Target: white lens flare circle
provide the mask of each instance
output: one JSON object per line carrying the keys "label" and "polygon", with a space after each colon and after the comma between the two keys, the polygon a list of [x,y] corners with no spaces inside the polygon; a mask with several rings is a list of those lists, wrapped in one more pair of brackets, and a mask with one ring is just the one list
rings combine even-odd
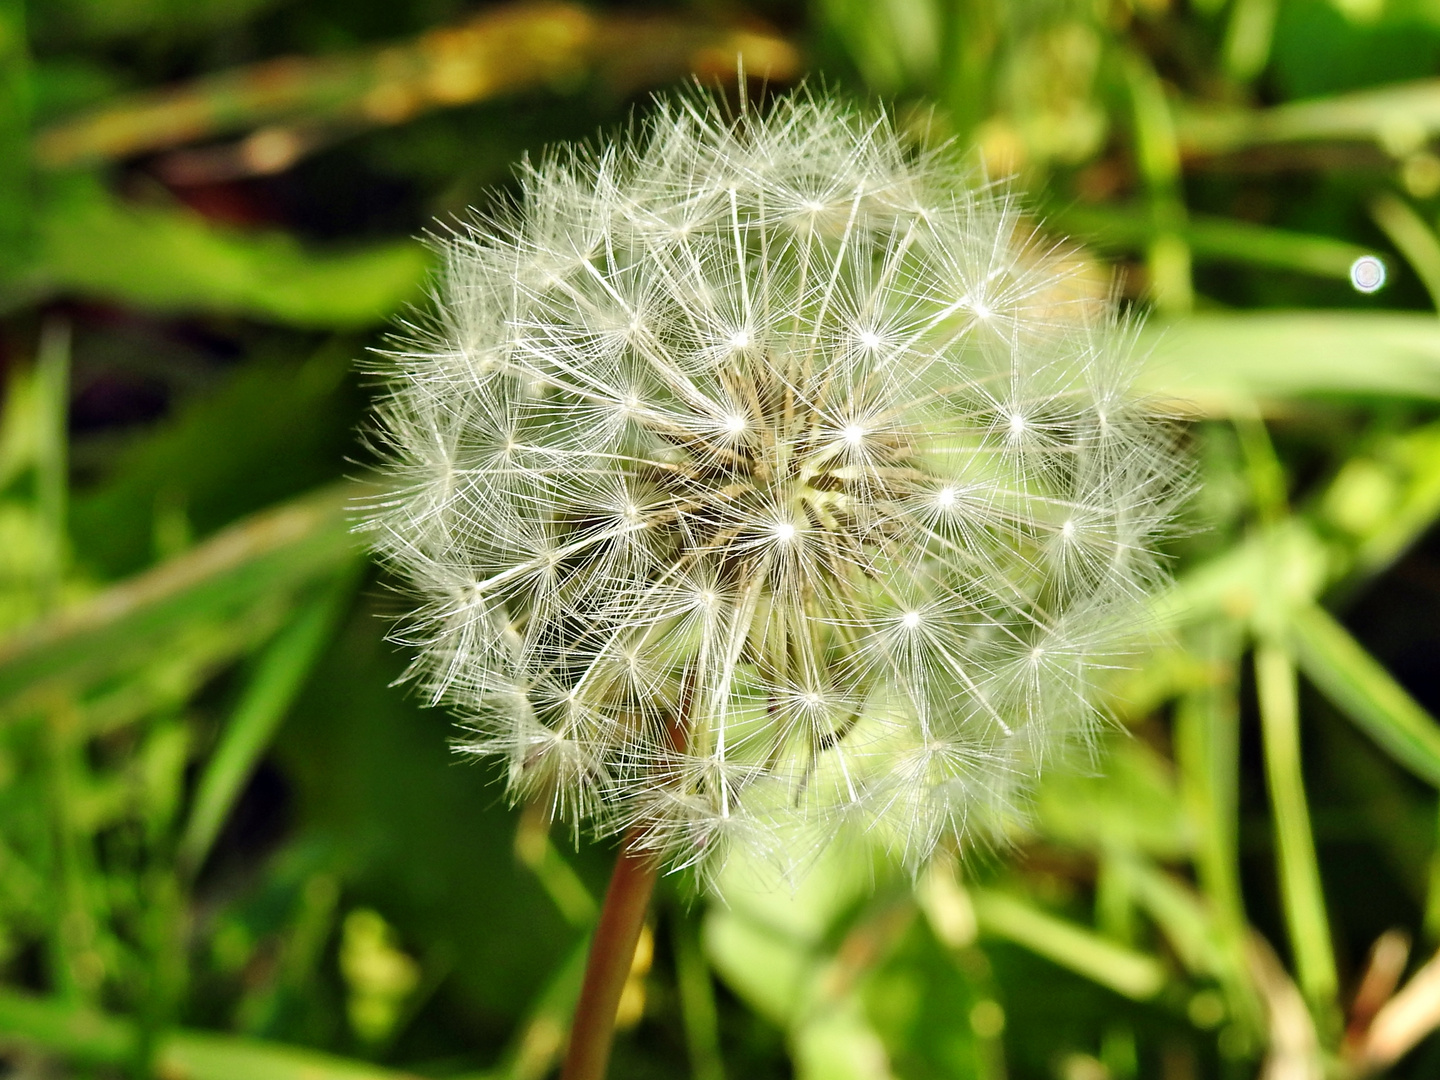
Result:
{"label": "white lens flare circle", "polygon": [[1377,257],[1370,255],[1358,257],[1351,265],[1349,274],[1352,285],[1359,292],[1367,294],[1377,292],[1386,282],[1386,269],[1384,263]]}

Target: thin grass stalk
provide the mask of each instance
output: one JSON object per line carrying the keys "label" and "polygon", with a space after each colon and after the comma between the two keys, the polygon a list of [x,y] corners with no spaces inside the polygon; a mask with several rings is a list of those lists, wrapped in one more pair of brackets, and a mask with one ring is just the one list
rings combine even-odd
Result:
{"label": "thin grass stalk", "polygon": [[725,1080],[723,1060],[720,1053],[717,1010],[713,988],[695,923],[681,911],[676,911],[672,918],[677,984],[693,1080]]}
{"label": "thin grass stalk", "polygon": [[1180,699],[1175,722],[1175,751],[1187,808],[1197,827],[1196,871],[1199,884],[1211,909],[1227,967],[1223,982],[1232,1012],[1253,1038],[1261,1038],[1264,1024],[1260,1003],[1249,980],[1246,956],[1248,929],[1240,878],[1238,834],[1240,740],[1239,735],[1238,665],[1241,657],[1241,639],[1236,627],[1226,621],[1214,620],[1197,628],[1190,643],[1195,655],[1213,669],[1212,681]]}
{"label": "thin grass stalk", "polygon": [[1274,816],[1283,906],[1301,990],[1322,1028],[1328,1027],[1336,1007],[1337,978],[1333,948],[1302,777],[1296,668],[1292,657],[1284,647],[1264,641],[1256,649],[1255,662],[1267,781]]}

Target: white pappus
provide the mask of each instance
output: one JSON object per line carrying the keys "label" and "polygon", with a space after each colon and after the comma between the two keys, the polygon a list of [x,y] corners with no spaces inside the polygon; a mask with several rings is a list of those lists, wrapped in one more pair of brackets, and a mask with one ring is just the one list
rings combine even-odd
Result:
{"label": "white pappus", "polygon": [[916,868],[944,838],[984,835],[1011,817],[1045,762],[1096,729],[1096,672],[1112,661],[1162,572],[1152,546],[1171,518],[1178,490],[1172,428],[1129,390],[1137,367],[1133,328],[1109,303],[1071,287],[1075,260],[1028,229],[1003,188],[979,181],[954,150],[917,148],[885,118],[802,91],[770,107],[729,111],[697,95],[659,103],[645,123],[601,149],[562,148],[526,170],[512,209],[442,237],[434,310],[381,365],[390,380],[374,426],[390,493],[367,511],[374,546],[424,599],[400,638],[416,647],[415,677],[463,717],[466,751],[504,759],[513,796],[548,799],[556,816],[656,852],[671,866],[713,865],[737,842],[792,859],[851,825],[867,830]]}

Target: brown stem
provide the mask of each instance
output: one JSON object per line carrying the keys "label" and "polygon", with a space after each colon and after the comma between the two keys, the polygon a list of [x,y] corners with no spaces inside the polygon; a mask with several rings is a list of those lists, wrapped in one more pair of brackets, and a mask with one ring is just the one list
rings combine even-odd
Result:
{"label": "brown stem", "polygon": [[633,850],[633,833],[623,844],[609,884],[591,944],[584,980],[576,1007],[561,1080],[603,1080],[610,1055],[618,1006],[632,966],[634,954],[658,875],[658,862],[652,853]]}
{"label": "brown stem", "polygon": [[[574,1014],[561,1080],[604,1080],[610,1053],[619,1003],[633,964],[634,955],[659,872],[660,860],[656,853],[643,850],[640,843],[645,834],[643,823],[632,829],[624,839],[606,893],[590,947],[584,979]],[[694,687],[695,669],[689,667],[681,681],[679,707],[667,723],[665,735],[670,748],[678,753],[688,745],[688,719]]]}

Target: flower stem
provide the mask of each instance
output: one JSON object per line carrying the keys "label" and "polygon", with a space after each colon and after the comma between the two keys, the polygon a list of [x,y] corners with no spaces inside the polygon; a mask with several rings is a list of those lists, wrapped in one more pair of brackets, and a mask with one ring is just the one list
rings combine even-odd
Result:
{"label": "flower stem", "polygon": [[561,1080],[604,1080],[610,1053],[618,1005],[633,963],[634,954],[660,868],[653,854],[632,848],[633,836],[627,838],[616,861],[591,944],[584,980],[574,1015]]}

